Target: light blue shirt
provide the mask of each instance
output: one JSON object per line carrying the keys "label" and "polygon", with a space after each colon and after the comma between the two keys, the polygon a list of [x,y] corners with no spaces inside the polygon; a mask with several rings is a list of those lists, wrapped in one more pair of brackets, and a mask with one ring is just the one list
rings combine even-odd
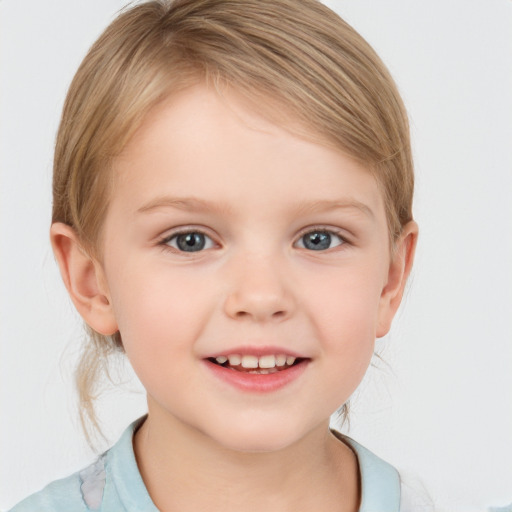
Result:
{"label": "light blue shirt", "polygon": [[[68,477],[51,483],[41,491],[32,495],[14,507],[10,512],[158,512],[148,493],[138,469],[133,449],[133,434],[144,419],[142,417],[127,428],[117,443],[100,457],[97,461],[83,470]],[[361,503],[359,512],[400,512],[400,480],[398,472],[390,465],[359,444],[347,437],[335,432],[336,436],[351,447],[357,455],[359,465],[361,486]]]}

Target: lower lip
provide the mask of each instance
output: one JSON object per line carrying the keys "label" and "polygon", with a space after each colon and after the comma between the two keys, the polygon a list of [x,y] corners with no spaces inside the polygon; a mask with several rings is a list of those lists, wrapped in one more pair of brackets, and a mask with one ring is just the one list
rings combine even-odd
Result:
{"label": "lower lip", "polygon": [[269,393],[285,387],[300,377],[307,367],[309,360],[304,360],[297,364],[287,369],[268,374],[261,374],[241,372],[215,364],[208,360],[204,360],[207,368],[218,378],[238,389],[243,391],[257,393]]}

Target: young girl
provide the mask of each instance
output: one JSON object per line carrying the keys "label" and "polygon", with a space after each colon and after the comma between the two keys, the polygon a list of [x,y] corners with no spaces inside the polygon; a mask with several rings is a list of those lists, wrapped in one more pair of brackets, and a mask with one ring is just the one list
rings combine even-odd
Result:
{"label": "young girl", "polygon": [[91,387],[107,355],[124,351],[147,392],[148,414],[131,425],[118,442],[92,465],[63,480],[56,481],[16,506],[13,511],[255,511],[390,512],[404,510],[398,471],[353,440],[329,429],[329,417],[347,402],[367,371],[376,339],[387,334],[411,269],[418,230],[412,216],[413,174],[407,119],[402,102],[387,70],[368,44],[332,11],[313,0],[159,0],[130,7],[109,26],[84,59],[69,90],[58,135],[54,161],[52,244],[70,298],[90,329],[90,343],[79,368],[81,406],[94,424]]}

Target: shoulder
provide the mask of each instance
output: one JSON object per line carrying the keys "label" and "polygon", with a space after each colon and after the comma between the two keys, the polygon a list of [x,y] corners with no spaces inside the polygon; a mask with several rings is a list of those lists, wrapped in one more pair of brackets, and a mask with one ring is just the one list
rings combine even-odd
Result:
{"label": "shoulder", "polygon": [[88,511],[83,500],[80,488],[81,484],[78,472],[68,477],[52,482],[43,489],[25,499],[15,506],[10,512],[33,512],[37,511],[52,512],[70,511],[77,512]]}
{"label": "shoulder", "polygon": [[342,442],[349,446],[355,454],[357,458],[359,470],[359,477],[361,493],[361,500],[359,512],[398,512],[400,509],[400,477],[397,470],[391,465],[360,444],[349,437],[333,430],[332,433]]}
{"label": "shoulder", "polygon": [[431,499],[419,480],[410,474],[405,477],[391,465],[363,446],[352,439],[333,430],[334,435],[352,449],[357,457],[359,467],[361,491],[361,499],[360,512],[433,512],[434,508]]}
{"label": "shoulder", "polygon": [[151,501],[138,470],[133,450],[132,438],[134,432],[145,418],[141,418],[130,425],[125,431],[117,443],[94,462],[84,469],[66,478],[53,482],[42,490],[28,497],[13,508],[10,512],[77,512],[137,510],[154,512],[158,512]]}
{"label": "shoulder", "polygon": [[40,511],[49,512],[71,511],[76,512],[99,510],[101,506],[107,478],[105,463],[108,451],[93,463],[82,470],[68,477],[53,482],[40,491],[28,497],[13,508],[10,512]]}

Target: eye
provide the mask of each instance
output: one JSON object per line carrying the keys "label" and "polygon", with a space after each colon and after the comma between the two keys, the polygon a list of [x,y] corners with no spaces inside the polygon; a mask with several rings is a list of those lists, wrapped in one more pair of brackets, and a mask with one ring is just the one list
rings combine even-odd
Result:
{"label": "eye", "polygon": [[196,231],[192,231],[188,232],[184,232],[175,234],[168,237],[162,241],[162,244],[169,246],[181,252],[196,252],[212,248],[214,244],[212,239],[204,233]]}
{"label": "eye", "polygon": [[334,232],[327,230],[314,230],[305,234],[298,240],[297,245],[298,247],[316,251],[323,251],[343,244],[345,241],[342,237]]}

